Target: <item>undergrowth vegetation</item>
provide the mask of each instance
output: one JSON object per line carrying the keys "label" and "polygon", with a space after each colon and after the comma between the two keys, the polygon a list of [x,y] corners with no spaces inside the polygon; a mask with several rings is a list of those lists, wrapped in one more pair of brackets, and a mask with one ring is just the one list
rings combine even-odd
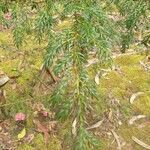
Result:
{"label": "undergrowth vegetation", "polygon": [[[101,101],[93,101],[92,105],[95,107],[94,113],[98,115],[100,120],[102,115],[103,117],[103,113],[107,111],[110,106],[113,110],[114,108],[109,104],[109,100],[108,96],[111,91],[112,96],[116,98],[120,101],[121,112],[123,121],[124,123],[133,116],[131,115],[140,114],[149,115],[149,110],[150,102],[149,100],[150,94],[148,90],[149,88],[150,80],[148,72],[144,72],[139,63],[139,62],[146,57],[143,55],[134,55],[130,56],[125,56],[119,57],[114,60],[114,65],[118,65],[122,71],[122,75],[115,71],[108,73],[106,77],[101,77],[100,81],[100,85],[98,86],[98,90],[101,94],[100,95]],[[30,134],[30,129],[34,127],[32,120],[34,111],[33,113],[32,107],[27,100],[31,98],[29,95],[33,92],[32,84],[34,84],[34,75],[39,73],[38,72],[37,68],[39,68],[41,64],[44,53],[38,54],[37,62],[33,61],[36,60],[31,56],[36,56],[36,51],[32,51],[32,55],[25,54],[26,58],[26,63],[34,62],[32,67],[29,66],[24,70],[22,75],[18,77],[14,83],[10,82],[4,88],[6,91],[6,102],[4,106],[6,114],[13,117],[17,112],[23,112],[28,114],[27,128],[28,128]],[[17,75],[15,69],[19,63],[13,63],[14,52],[8,49],[1,48],[0,51],[3,57],[0,64],[1,68],[8,76]],[[143,139],[148,138],[148,127],[146,127],[141,131],[133,127],[129,127],[128,125],[124,125],[119,127],[119,132],[122,137],[126,139],[130,144],[131,140],[131,136],[135,135],[139,138],[144,135]],[[59,127],[58,134],[55,138],[52,136],[48,144],[50,149],[53,147],[53,149],[59,150],[63,136],[69,132],[69,128],[71,128],[67,126],[72,122],[68,121],[67,120],[64,124]],[[23,144],[18,147],[18,149],[32,149],[36,146],[41,146],[42,149],[46,149],[44,140],[42,134],[37,135],[34,140],[31,144]],[[145,95],[143,95],[137,99],[134,104],[131,105],[129,102],[129,98],[131,97],[132,93],[135,93],[139,91],[143,91]],[[49,96],[38,96],[34,98],[34,102],[42,102],[45,106],[49,106]],[[101,148],[103,149],[106,148],[107,150],[109,144],[107,145],[110,141],[100,136],[101,142],[103,143]],[[89,67],[89,72],[92,80],[94,80],[95,72],[93,67]],[[32,49],[36,48],[36,45],[30,45],[30,48],[22,47],[21,52],[25,52],[28,49]],[[11,39],[6,37],[5,42],[7,43]],[[16,58],[20,61],[23,61],[21,56]],[[20,54],[20,51],[16,50],[15,55]],[[16,84],[17,87],[13,89],[13,84]],[[140,146],[133,145],[138,149],[140,149]],[[106,70],[110,67],[105,67]],[[10,67],[4,67],[8,65]],[[6,33],[0,33],[5,34]]]}
{"label": "undergrowth vegetation", "polygon": [[[27,119],[25,123],[23,121],[23,128],[30,136],[34,136],[31,142],[21,141],[15,145],[19,149],[70,149],[80,150],[103,149],[115,149],[115,144],[110,145],[112,138],[110,135],[114,135],[114,130],[116,130],[128,144],[129,148],[134,147],[139,150],[139,146],[135,145],[131,139],[133,135],[140,136],[142,131],[138,130],[136,126],[130,126],[126,123],[131,117],[140,114],[148,116],[150,113],[149,109],[150,103],[150,75],[146,67],[142,65],[143,61],[149,62],[143,51],[147,51],[149,44],[148,35],[144,36],[144,30],[147,34],[148,25],[142,24],[143,19],[148,23],[148,17],[149,2],[145,0],[141,1],[126,0],[114,1],[110,2],[105,0],[101,2],[88,0],[84,1],[70,1],[66,0],[60,1],[47,0],[40,2],[21,2],[2,1],[0,8],[0,17],[1,25],[5,28],[0,33],[0,71],[8,75],[10,80],[3,88],[5,94],[0,106],[2,115],[1,120],[8,118],[12,120],[17,113],[21,112],[26,114]],[[16,131],[18,126],[15,121],[12,121],[12,126],[15,130],[10,136],[16,141],[16,136],[12,137],[15,133],[23,135],[22,131]],[[137,48],[141,50],[136,54],[118,56],[118,48],[122,53],[133,51]],[[103,120],[102,127],[98,127],[89,129],[92,124],[99,120]],[[130,102],[134,93],[142,92],[133,104]],[[147,125],[143,128],[145,135],[143,138],[149,136],[145,133],[148,129]],[[95,62],[90,64],[88,60],[94,60]],[[142,50],[143,46],[146,49]],[[112,53],[115,58],[112,58]],[[49,122],[53,123],[50,126]],[[37,132],[34,128],[37,127]],[[23,138],[26,134],[25,132]]]}

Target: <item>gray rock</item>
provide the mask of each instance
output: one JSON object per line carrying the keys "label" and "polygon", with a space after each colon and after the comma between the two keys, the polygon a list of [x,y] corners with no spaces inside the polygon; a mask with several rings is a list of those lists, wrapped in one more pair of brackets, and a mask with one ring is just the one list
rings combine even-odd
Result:
{"label": "gray rock", "polygon": [[9,77],[6,75],[1,75],[0,78],[0,87],[1,87],[9,81]]}

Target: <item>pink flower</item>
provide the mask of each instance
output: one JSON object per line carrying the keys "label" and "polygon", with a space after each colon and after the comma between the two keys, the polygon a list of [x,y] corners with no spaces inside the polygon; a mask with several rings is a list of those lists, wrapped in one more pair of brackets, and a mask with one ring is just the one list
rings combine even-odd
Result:
{"label": "pink flower", "polygon": [[24,121],[26,117],[24,113],[17,113],[15,116],[15,121]]}
{"label": "pink flower", "polygon": [[11,20],[12,18],[12,14],[8,12],[8,13],[5,14],[4,17],[6,20]]}
{"label": "pink flower", "polygon": [[47,111],[43,111],[41,112],[43,116],[47,117],[48,116],[48,112]]}

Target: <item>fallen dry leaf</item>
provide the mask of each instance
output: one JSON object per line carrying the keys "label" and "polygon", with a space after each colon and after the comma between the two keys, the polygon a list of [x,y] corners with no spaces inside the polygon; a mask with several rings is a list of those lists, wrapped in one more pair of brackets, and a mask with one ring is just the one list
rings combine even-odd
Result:
{"label": "fallen dry leaf", "polygon": [[33,120],[34,124],[38,127],[37,128],[38,131],[43,133],[44,134],[45,142],[46,143],[48,143],[49,137],[49,130],[47,126],[42,124],[39,120]]}
{"label": "fallen dry leaf", "polygon": [[135,93],[131,96],[130,101],[131,105],[133,103],[135,99],[141,95],[145,94],[143,93],[145,92],[138,92],[136,93]]}
{"label": "fallen dry leaf", "polygon": [[133,116],[129,121],[129,125],[131,125],[137,120],[142,119],[140,118],[145,118],[147,116],[143,115],[139,115],[137,116]]}
{"label": "fallen dry leaf", "polygon": [[91,126],[85,129],[89,130],[92,129],[97,128],[103,123],[104,119],[102,120],[101,120]]}
{"label": "fallen dry leaf", "polygon": [[133,136],[132,135],[132,140],[141,146],[146,149],[149,149],[150,150],[150,145],[147,144]]}
{"label": "fallen dry leaf", "polygon": [[98,72],[95,77],[95,81],[98,86],[100,83],[99,74],[101,73]]}
{"label": "fallen dry leaf", "polygon": [[119,137],[114,130],[111,130],[112,133],[116,141],[118,146],[118,150],[121,150],[121,144],[119,138]]}
{"label": "fallen dry leaf", "polygon": [[88,63],[84,66],[87,67],[88,67],[92,65],[93,64],[97,63],[98,61],[99,60],[94,58],[90,60],[88,60]]}
{"label": "fallen dry leaf", "polygon": [[77,133],[77,128],[76,127],[77,123],[77,119],[75,118],[72,124],[72,133],[75,137]]}
{"label": "fallen dry leaf", "polygon": [[26,129],[24,127],[23,130],[18,134],[18,138],[19,140],[25,137],[26,133]]}

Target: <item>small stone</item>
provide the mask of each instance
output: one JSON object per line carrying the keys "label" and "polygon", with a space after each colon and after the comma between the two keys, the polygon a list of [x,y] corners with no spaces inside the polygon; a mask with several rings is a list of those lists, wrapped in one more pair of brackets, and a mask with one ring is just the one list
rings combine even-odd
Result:
{"label": "small stone", "polygon": [[7,83],[9,81],[9,77],[5,74],[4,73],[3,71],[0,71],[0,87]]}

